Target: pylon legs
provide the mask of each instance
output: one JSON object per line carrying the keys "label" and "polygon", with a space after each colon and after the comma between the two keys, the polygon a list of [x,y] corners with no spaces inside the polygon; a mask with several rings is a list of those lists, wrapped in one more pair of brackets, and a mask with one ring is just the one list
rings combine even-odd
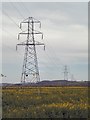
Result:
{"label": "pylon legs", "polygon": [[36,50],[34,45],[30,46],[26,46],[25,51],[24,59],[22,71],[21,82],[31,82],[31,83],[35,82],[35,83],[39,81],[40,81],[39,71],[38,68],[38,64],[37,59]]}

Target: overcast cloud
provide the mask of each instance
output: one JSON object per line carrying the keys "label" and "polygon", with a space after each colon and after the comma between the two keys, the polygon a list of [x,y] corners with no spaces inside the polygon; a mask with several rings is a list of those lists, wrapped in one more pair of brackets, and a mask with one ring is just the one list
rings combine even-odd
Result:
{"label": "overcast cloud", "polygon": [[[39,66],[40,70],[41,80],[48,79],[52,80],[55,79],[63,79],[63,69],[64,65],[67,65],[71,74],[74,74],[76,80],[87,80],[88,78],[88,3],[76,2],[75,3],[71,2],[67,2],[63,3],[64,2],[58,3],[28,3],[24,2],[26,3],[3,3],[2,9],[3,25],[2,32],[3,30],[3,73],[8,77],[3,80],[5,82],[19,82],[20,80],[21,71],[22,67],[23,60],[24,48],[20,47],[18,51],[19,52],[18,54],[15,50],[16,43],[21,42],[17,40],[17,35],[20,31],[20,30],[11,19],[12,19],[18,24],[23,20],[23,16],[25,18],[32,16],[41,21],[43,27],[39,30],[44,33],[44,41],[46,45],[46,52],[45,50],[44,52],[42,47],[37,47],[38,58]],[[44,42],[39,38],[36,39],[42,42]],[[21,38],[21,40],[25,40],[27,38]],[[69,74],[69,78],[70,80],[70,76]]]}

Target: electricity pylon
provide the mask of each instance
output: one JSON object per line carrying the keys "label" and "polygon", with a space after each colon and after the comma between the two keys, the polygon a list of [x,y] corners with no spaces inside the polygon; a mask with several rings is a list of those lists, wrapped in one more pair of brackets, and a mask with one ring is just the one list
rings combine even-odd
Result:
{"label": "electricity pylon", "polygon": [[35,29],[35,24],[39,24],[41,28],[41,22],[32,17],[28,17],[27,19],[23,20],[20,24],[20,29],[22,30],[23,28],[23,26],[21,25],[26,24],[28,27],[26,31],[22,31],[21,33],[18,34],[18,40],[20,36],[21,35],[25,35],[27,36],[27,40],[24,42],[19,43],[21,44],[17,44],[16,48],[17,50],[17,46],[20,45],[25,46],[25,51],[23,65],[21,78],[21,82],[25,83],[26,82],[31,82],[31,83],[35,82],[35,83],[40,81],[40,77],[39,73],[38,64],[36,50],[36,45],[43,45],[45,49],[45,45],[46,44],[35,41],[35,35],[38,34],[36,35],[41,34],[42,36],[42,40],[43,38],[43,33],[36,30]]}
{"label": "electricity pylon", "polygon": [[66,64],[64,67],[64,80],[68,80],[68,69]]}

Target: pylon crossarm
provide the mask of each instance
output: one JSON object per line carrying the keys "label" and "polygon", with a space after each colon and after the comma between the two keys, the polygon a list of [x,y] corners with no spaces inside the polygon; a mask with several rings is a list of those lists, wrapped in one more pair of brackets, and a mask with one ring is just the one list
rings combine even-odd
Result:
{"label": "pylon crossarm", "polygon": [[41,27],[41,22],[33,17],[29,17],[25,19],[20,23],[20,30],[22,28],[22,24],[25,23],[33,23],[31,22],[35,23],[39,23],[40,25],[40,29]]}
{"label": "pylon crossarm", "polygon": [[29,33],[24,33],[22,32],[18,34],[18,41],[20,37],[20,35],[27,35]]}
{"label": "pylon crossarm", "polygon": [[19,36],[21,34],[29,34],[27,33],[21,32],[20,34],[19,32]]}
{"label": "pylon crossarm", "polygon": [[27,43],[29,44],[25,43],[27,44],[16,44],[19,45],[45,45],[43,43],[37,44],[33,44]]}
{"label": "pylon crossarm", "polygon": [[[44,34],[41,32],[37,31],[35,32],[33,33],[35,34]],[[35,31],[35,30],[34,29],[34,31]]]}
{"label": "pylon crossarm", "polygon": [[43,33],[41,32],[35,32],[32,34],[41,34],[42,36],[42,40],[43,38]]}
{"label": "pylon crossarm", "polygon": [[[33,23],[37,23],[42,24],[40,23],[42,22],[38,21],[33,20]],[[28,23],[28,21],[23,21],[19,24],[25,23]],[[32,23],[32,21],[29,21],[29,23]]]}
{"label": "pylon crossarm", "polygon": [[34,23],[39,23],[40,26],[39,26],[41,29],[41,22],[39,21],[34,21]]}
{"label": "pylon crossarm", "polygon": [[[26,33],[22,32],[18,34],[18,39],[19,41],[20,35],[27,35],[28,33]],[[43,38],[43,33],[39,32],[34,33],[33,34],[41,34],[42,36],[42,40]],[[31,34],[33,33],[29,33],[30,34]]]}

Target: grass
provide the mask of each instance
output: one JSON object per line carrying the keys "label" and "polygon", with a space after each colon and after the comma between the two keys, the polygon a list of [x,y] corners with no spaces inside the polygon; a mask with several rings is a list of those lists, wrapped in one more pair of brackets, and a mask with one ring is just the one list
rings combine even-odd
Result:
{"label": "grass", "polygon": [[2,91],[2,96],[3,106],[2,108],[3,118],[87,118],[88,116],[88,88],[86,87],[39,87],[41,88],[33,87],[22,87],[24,88],[16,87],[9,87],[7,88],[3,88]]}

